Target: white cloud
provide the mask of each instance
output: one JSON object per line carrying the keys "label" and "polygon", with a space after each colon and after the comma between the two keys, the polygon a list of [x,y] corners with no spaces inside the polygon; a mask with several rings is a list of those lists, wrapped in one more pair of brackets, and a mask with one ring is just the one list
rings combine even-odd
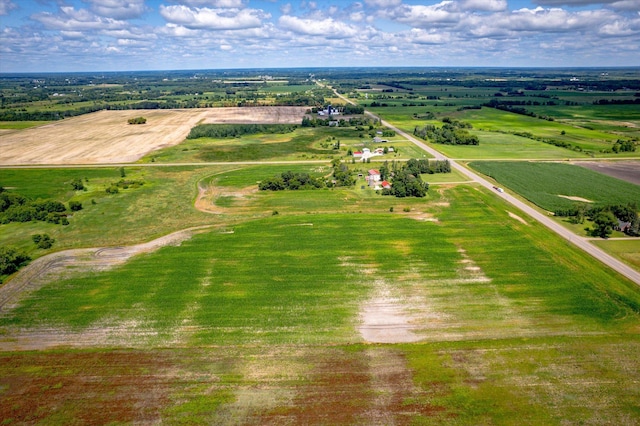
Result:
{"label": "white cloud", "polygon": [[409,25],[413,27],[422,27],[439,23],[452,23],[460,20],[460,13],[457,11],[458,5],[452,1],[447,0],[436,4],[427,6],[423,5],[403,5],[386,13],[385,16],[395,21]]}
{"label": "white cloud", "polygon": [[495,12],[502,11],[506,10],[508,5],[506,0],[463,0],[459,5],[465,10],[471,10],[484,11]]}
{"label": "white cloud", "polygon": [[260,10],[252,9],[227,9],[191,8],[184,6],[168,6],[160,5],[160,14],[170,23],[181,25],[191,29],[228,30],[252,28],[262,26],[262,19],[269,19],[271,15]]}
{"label": "white cloud", "polygon": [[355,27],[339,21],[336,21],[332,18],[328,18],[319,20],[309,19],[304,19],[289,15],[284,15],[279,18],[279,25],[283,28],[295,32],[295,33],[339,39],[353,37],[360,31]]}
{"label": "white cloud", "polygon": [[41,23],[49,30],[56,30],[79,31],[109,29],[118,29],[126,26],[126,22],[109,18],[105,18],[97,16],[85,9],[77,10],[69,6],[65,6],[60,8],[61,13],[57,15],[47,12],[38,13],[31,16],[32,19]]}
{"label": "white cloud", "polygon": [[174,0],[173,3],[180,3],[180,4],[192,7],[199,7],[222,8],[244,8],[244,0]]}
{"label": "white cloud", "polygon": [[146,10],[144,0],[86,0],[90,5],[90,9],[95,13],[100,16],[117,19],[132,19],[140,17]]}
{"label": "white cloud", "polygon": [[0,0],[0,16],[8,15],[11,10],[17,9],[17,5],[10,0]]}
{"label": "white cloud", "polygon": [[400,5],[402,2],[402,0],[365,0],[365,4],[372,7],[386,8],[393,7]]}
{"label": "white cloud", "polygon": [[640,0],[622,0],[620,1],[616,1],[612,3],[611,2],[611,7],[618,10],[624,10],[629,11],[636,12],[640,11]]}
{"label": "white cloud", "polygon": [[427,31],[420,29],[413,28],[409,33],[407,37],[407,41],[411,43],[424,44],[442,44],[450,42],[451,38],[449,32],[439,31]]}
{"label": "white cloud", "polygon": [[616,21],[611,23],[603,25],[599,30],[599,34],[606,36],[614,36],[612,37],[627,36],[639,33],[631,29],[627,23],[618,21]]}

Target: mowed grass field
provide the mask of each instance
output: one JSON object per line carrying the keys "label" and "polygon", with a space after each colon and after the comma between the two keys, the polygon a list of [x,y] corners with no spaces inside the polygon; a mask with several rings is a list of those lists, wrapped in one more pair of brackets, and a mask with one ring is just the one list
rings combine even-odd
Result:
{"label": "mowed grass field", "polygon": [[[156,216],[169,223],[219,225],[179,245],[143,255],[109,271],[80,273],[56,280],[26,295],[16,307],[0,314],[0,415],[4,423],[68,424],[72,422],[202,424],[509,424],[513,422],[547,424],[633,424],[640,421],[637,354],[640,347],[640,293],[637,286],[612,273],[526,217],[516,220],[500,199],[473,185],[433,186],[425,199],[393,199],[360,189],[268,193],[255,192],[225,200],[223,214],[208,215],[190,210],[199,184],[235,189],[245,188],[283,168],[274,166],[242,168],[159,168],[144,173],[149,183],[134,192],[115,194],[113,204],[134,203],[148,208],[117,209],[106,222],[122,237],[137,224],[150,232],[154,210],[170,200],[186,212],[170,220],[171,208]],[[360,334],[363,306],[381,299],[401,309],[420,341],[397,344],[367,343]],[[43,343],[40,351],[19,351],[20,345],[36,346]],[[47,350],[46,341],[62,345]],[[312,165],[309,172],[325,173]],[[167,185],[174,195],[159,189]]]}

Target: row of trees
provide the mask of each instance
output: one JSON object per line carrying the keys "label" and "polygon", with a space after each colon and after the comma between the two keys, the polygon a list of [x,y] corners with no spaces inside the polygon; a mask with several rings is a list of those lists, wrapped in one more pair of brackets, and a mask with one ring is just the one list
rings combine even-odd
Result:
{"label": "row of trees", "polygon": [[272,134],[282,134],[289,133],[295,130],[298,126],[294,124],[201,124],[192,128],[186,139],[195,139],[204,137],[213,138],[232,138],[246,135],[263,133]]}

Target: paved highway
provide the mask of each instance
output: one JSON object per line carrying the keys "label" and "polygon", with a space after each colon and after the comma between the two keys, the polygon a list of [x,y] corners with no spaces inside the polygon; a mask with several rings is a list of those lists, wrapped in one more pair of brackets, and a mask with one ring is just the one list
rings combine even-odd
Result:
{"label": "paved highway", "polygon": [[[411,135],[399,129],[385,120],[381,120],[381,124],[393,130],[433,156],[437,159],[442,160],[449,160],[451,167],[460,172],[471,180],[495,192],[500,197],[521,211],[525,213],[576,246],[637,284],[640,285],[640,272],[627,265],[600,249],[584,238],[578,236],[549,217],[539,212],[530,206],[511,195],[505,192],[496,192],[493,184],[455,161],[448,158],[442,154]],[[337,96],[347,102],[354,104],[351,100],[341,95],[334,90]],[[366,114],[376,119],[380,119],[376,115],[366,110]]]}

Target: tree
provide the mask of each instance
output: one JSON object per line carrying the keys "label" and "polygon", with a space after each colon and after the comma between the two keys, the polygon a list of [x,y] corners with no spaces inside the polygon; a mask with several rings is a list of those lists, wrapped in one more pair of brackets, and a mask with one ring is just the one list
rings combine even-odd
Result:
{"label": "tree", "polygon": [[593,220],[594,224],[594,228],[591,232],[592,236],[604,238],[608,238],[612,233],[614,228],[617,224],[617,220],[611,211],[603,210],[596,214]]}
{"label": "tree", "polygon": [[69,209],[72,211],[77,211],[82,210],[83,207],[80,201],[73,201],[69,201]]}
{"label": "tree", "polygon": [[21,252],[16,249],[12,247],[4,246],[0,246],[0,275],[8,275],[13,273],[17,271],[20,267],[25,265],[31,258],[23,252]]}

